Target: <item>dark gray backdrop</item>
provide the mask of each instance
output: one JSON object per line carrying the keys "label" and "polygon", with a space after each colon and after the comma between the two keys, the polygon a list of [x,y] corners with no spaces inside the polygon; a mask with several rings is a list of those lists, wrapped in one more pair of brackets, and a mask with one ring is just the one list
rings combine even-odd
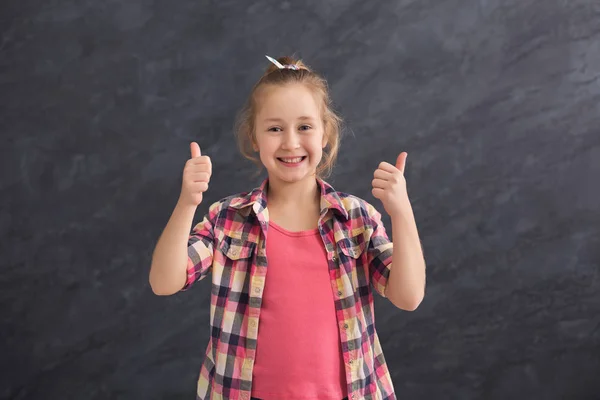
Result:
{"label": "dark gray backdrop", "polygon": [[12,399],[191,399],[209,334],[209,280],[203,281],[191,291],[167,298],[154,296],[147,282],[151,253],[179,195],[182,168],[189,155],[189,142],[196,139],[214,164],[211,189],[196,215],[198,221],[211,201],[258,185],[250,164],[239,157],[232,133],[233,117],[268,64],[264,55],[296,54],[327,77],[336,105],[347,121],[346,133],[332,185],[383,207],[370,193],[371,174],[381,160],[392,161],[402,151],[409,152],[406,177],[427,260],[429,281],[425,300],[415,313],[402,312],[378,296],[375,320],[399,399],[600,399],[600,205],[600,78],[600,8],[596,0],[443,0],[259,2],[223,1],[2,1],[0,32],[1,234],[1,397]]}

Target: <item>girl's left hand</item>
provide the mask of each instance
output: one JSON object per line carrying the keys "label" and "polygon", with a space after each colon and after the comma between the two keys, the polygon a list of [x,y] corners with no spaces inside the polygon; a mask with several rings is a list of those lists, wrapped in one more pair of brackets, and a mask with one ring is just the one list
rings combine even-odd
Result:
{"label": "girl's left hand", "polygon": [[373,196],[381,201],[387,213],[391,216],[399,215],[410,210],[410,203],[408,197],[405,177],[404,174],[407,156],[407,152],[402,152],[398,157],[395,166],[385,162],[381,162],[378,168],[374,173],[374,178],[372,182],[373,187],[372,192]]}

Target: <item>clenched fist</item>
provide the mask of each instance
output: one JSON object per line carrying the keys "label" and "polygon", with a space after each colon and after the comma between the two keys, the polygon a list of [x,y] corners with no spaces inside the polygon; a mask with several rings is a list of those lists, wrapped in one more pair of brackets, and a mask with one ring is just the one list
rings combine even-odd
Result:
{"label": "clenched fist", "polygon": [[407,156],[407,152],[402,152],[397,158],[395,166],[386,162],[381,162],[374,174],[374,178],[372,182],[372,192],[373,196],[381,201],[387,213],[392,217],[401,214],[405,215],[410,209],[410,203],[407,192],[406,181],[404,174]]}
{"label": "clenched fist", "polygon": [[195,142],[190,143],[191,157],[186,163],[184,168],[182,186],[179,202],[188,205],[197,206],[202,202],[203,194],[208,188],[208,186],[212,172],[212,166],[210,157],[201,155],[200,146]]}

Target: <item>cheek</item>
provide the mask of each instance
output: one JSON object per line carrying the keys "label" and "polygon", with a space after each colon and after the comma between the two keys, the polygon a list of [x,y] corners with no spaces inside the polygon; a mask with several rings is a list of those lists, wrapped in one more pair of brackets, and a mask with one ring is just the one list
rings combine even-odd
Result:
{"label": "cheek", "polygon": [[315,141],[311,147],[311,152],[313,157],[316,158],[322,158],[324,148],[321,145],[320,141]]}
{"label": "cheek", "polygon": [[257,142],[257,144],[256,151],[260,153],[261,157],[264,155],[264,156],[268,156],[272,154],[273,154],[276,149],[276,145],[277,144],[272,141],[268,140],[262,140]]}

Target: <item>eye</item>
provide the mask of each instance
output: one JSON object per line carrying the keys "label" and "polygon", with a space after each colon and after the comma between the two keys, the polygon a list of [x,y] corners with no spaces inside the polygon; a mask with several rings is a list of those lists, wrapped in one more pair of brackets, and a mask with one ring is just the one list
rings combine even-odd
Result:
{"label": "eye", "polygon": [[308,125],[302,125],[301,128],[307,127],[306,128],[308,129],[302,129],[305,130],[312,129],[312,127]]}
{"label": "eye", "polygon": [[271,127],[273,128],[269,128],[268,131],[273,131],[275,129],[281,129],[278,127]]}

